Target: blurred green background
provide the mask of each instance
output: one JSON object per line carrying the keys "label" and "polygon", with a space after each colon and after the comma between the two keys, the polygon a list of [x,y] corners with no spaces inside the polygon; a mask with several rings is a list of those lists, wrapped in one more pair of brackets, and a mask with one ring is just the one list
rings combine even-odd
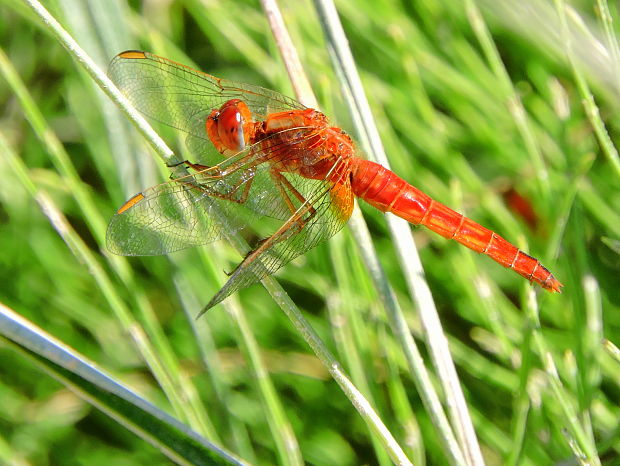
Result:
{"label": "blurred green background", "polygon": [[[490,228],[539,259],[566,285],[561,296],[538,292],[535,305],[528,301],[530,285],[517,275],[459,245],[419,228],[414,233],[487,464],[577,464],[568,422],[579,424],[605,464],[620,463],[618,361],[603,349],[602,339],[620,342],[620,174],[613,144],[618,133],[618,77],[595,61],[615,31],[579,42],[593,61],[576,59],[577,73],[564,55],[560,31],[530,30],[504,12],[480,4],[491,43],[475,31],[471,3],[455,1],[358,1],[336,2],[393,170],[428,194]],[[84,355],[148,399],[241,458],[257,464],[286,463],[275,442],[265,393],[252,358],[260,357],[305,461],[314,464],[389,464],[388,458],[345,396],[260,284],[232,297],[244,314],[220,305],[195,322],[193,317],[216,291],[241,257],[223,244],[176,253],[171,257],[133,258],[114,265],[103,256],[105,224],[121,204],[133,194],[168,177],[168,172],[133,128],[21,1],[0,1],[0,45],[29,91],[33,107],[26,111],[3,75],[0,79],[0,132],[38,190],[44,191],[64,215],[113,287],[109,290],[61,238],[6,158],[0,164],[0,301]],[[444,464],[446,457],[351,236],[347,229],[278,272],[278,278],[415,464]],[[45,4],[102,68],[122,49],[145,49],[221,77],[269,87],[292,97],[293,93],[259,1],[55,1]],[[0,340],[0,464],[166,464],[161,453],[73,394]],[[284,17],[323,111],[355,136],[312,2],[281,2]],[[383,265],[422,349],[420,321],[403,280],[382,213],[361,205]],[[135,341],[134,323],[177,373],[182,395],[190,397],[196,418],[188,417],[159,385]],[[604,31],[597,8],[587,2],[572,4],[591,32]],[[32,128],[32,114],[40,114],[49,128],[45,141]],[[560,376],[550,377],[540,348],[547,348]],[[166,142],[177,148],[182,136],[162,129]],[[52,138],[58,138],[67,156],[65,162],[51,154],[58,149]],[[89,197],[92,211],[85,211],[79,196]],[[609,51],[607,66],[613,71],[616,56]],[[597,106],[583,107],[589,91]],[[567,405],[578,414],[577,420],[567,418]],[[540,312],[541,329],[531,315]],[[613,3],[610,17],[619,19]]]}

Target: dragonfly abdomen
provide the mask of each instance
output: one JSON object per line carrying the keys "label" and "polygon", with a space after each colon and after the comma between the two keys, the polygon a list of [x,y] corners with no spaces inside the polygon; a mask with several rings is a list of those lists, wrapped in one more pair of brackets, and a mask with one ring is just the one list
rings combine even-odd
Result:
{"label": "dragonfly abdomen", "polygon": [[448,239],[452,239],[475,251],[486,255],[503,266],[512,269],[520,275],[552,292],[559,292],[562,285],[538,260],[528,255],[495,233],[461,214],[440,203],[408,183],[383,166],[366,160],[356,159],[353,167],[352,188],[355,194],[381,211],[390,212],[414,224],[421,224]]}

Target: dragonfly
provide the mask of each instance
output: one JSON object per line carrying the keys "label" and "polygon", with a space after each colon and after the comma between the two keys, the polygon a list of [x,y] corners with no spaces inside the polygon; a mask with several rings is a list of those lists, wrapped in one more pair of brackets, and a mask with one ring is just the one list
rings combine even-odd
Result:
{"label": "dragonfly", "polygon": [[560,292],[563,285],[537,260],[492,231],[435,200],[380,164],[361,158],[351,137],[341,129],[331,125],[324,114],[272,90],[218,78],[148,52],[126,50],[115,57],[109,67],[109,76],[131,103],[149,118],[183,132],[188,150],[201,163],[184,161],[185,174],[138,193],[121,206],[110,221],[107,232],[107,247],[112,253],[129,256],[159,255],[209,243],[236,234],[264,218],[271,218],[275,223],[267,236],[257,242],[228,277],[227,281],[203,309],[201,314],[234,293],[270,275],[295,258],[336,234],[348,221],[357,197],[383,212],[390,212],[415,225],[423,225],[445,238],[454,240],[512,270],[550,292]]}

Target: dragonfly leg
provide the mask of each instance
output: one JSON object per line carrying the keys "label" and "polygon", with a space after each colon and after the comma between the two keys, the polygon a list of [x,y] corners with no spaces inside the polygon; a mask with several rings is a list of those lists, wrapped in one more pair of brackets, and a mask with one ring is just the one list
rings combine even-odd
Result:
{"label": "dragonfly leg", "polygon": [[[206,177],[209,171],[216,171],[220,168],[216,166],[210,166],[199,164],[192,163],[188,159],[178,163],[170,164],[165,165],[169,168],[174,168],[183,165],[197,172]],[[170,174],[170,179],[180,180],[182,183],[185,178],[189,179],[194,177],[194,174],[190,174],[179,177],[176,177],[174,172]],[[217,176],[213,174],[212,178],[217,178]],[[192,184],[188,182],[187,184]]]}
{"label": "dragonfly leg", "polygon": [[[252,165],[244,166],[245,163],[248,157],[244,157],[244,158],[227,167],[223,168],[219,164],[214,166],[210,166],[199,164],[192,163],[188,161],[183,162],[189,167],[202,175],[204,174],[210,178],[213,179],[223,178],[236,171],[242,168],[245,169],[249,169],[258,165],[258,162],[253,163]],[[213,172],[210,175],[209,172]]]}
{"label": "dragonfly leg", "polygon": [[[301,231],[312,217],[316,214],[316,210],[311,203],[307,201],[303,194],[298,191],[283,174],[272,168],[270,174],[281,196],[291,213],[291,217],[272,235],[258,241],[240,264],[236,267],[230,273],[226,272],[227,276],[232,276],[237,270],[258,258],[261,253],[281,242],[286,240]],[[299,208],[295,208],[291,195],[295,197],[301,204]],[[247,191],[243,194],[247,198]]]}
{"label": "dragonfly leg", "polygon": [[[233,202],[241,204],[245,203],[248,197],[254,179],[253,175],[250,179],[244,182],[243,180],[239,181],[232,191],[229,194],[230,198],[227,198]],[[240,198],[238,199],[233,198],[232,195],[236,193],[239,189],[239,188],[243,183],[244,185],[243,191]]]}
{"label": "dragonfly leg", "polygon": [[[316,209],[279,171],[273,170],[270,173],[274,182],[284,201],[291,212],[291,217],[272,235],[257,242],[252,251],[247,254],[245,258],[231,274],[231,275],[248,260],[256,258],[260,252],[264,251],[268,248],[287,239],[301,231],[316,213]],[[301,203],[300,207],[296,208],[293,203],[288,191]]]}
{"label": "dragonfly leg", "polygon": [[186,159],[182,161],[174,163],[168,163],[165,165],[169,168],[175,168],[182,165],[185,165],[190,168],[196,171],[207,171],[215,167],[200,164],[196,164]]}
{"label": "dragonfly leg", "polygon": [[218,166],[209,166],[200,164],[196,164],[188,161],[187,159],[186,161],[182,162],[185,164],[190,168],[198,172],[202,173],[217,170]]}
{"label": "dragonfly leg", "polygon": [[[229,192],[223,193],[217,191],[206,185],[193,181],[186,181],[185,184],[190,188],[201,191],[210,196],[240,204],[245,203],[248,197],[254,178],[255,177],[251,177],[246,180],[239,180],[236,185],[232,186],[232,188]],[[236,198],[235,195],[239,190],[239,189],[243,184],[243,190],[240,197]]]}
{"label": "dragonfly leg", "polygon": [[[302,206],[308,202],[303,195],[299,192],[281,172],[273,170],[270,173],[283,199],[293,216],[297,211],[289,195],[289,191],[294,196],[295,196]],[[311,214],[311,217],[316,212],[312,204],[308,204],[308,210]]]}
{"label": "dragonfly leg", "polygon": [[221,168],[220,164],[212,166],[194,163],[186,159],[180,162],[165,165],[169,168],[174,168],[181,165],[185,165],[193,170],[202,174],[205,174],[209,172],[216,172],[211,176],[214,178],[220,178],[226,176],[242,167],[251,157],[251,154],[249,154],[224,169]]}
{"label": "dragonfly leg", "polygon": [[[264,252],[277,244],[290,238],[302,230],[311,218],[316,214],[316,210],[309,204],[302,206],[303,208],[299,209],[272,235],[266,238],[259,240],[251,251],[246,255],[244,259],[229,275],[235,274],[237,270],[247,266],[256,259]],[[309,214],[308,218],[302,219],[305,214]]]}
{"label": "dragonfly leg", "polygon": [[[278,171],[272,170],[271,175],[280,193],[291,212],[291,216],[274,234],[267,238],[260,240],[248,256],[252,255],[259,250],[264,250],[266,244],[269,248],[270,247],[289,238],[301,231],[314,216],[316,214],[316,210],[312,204]],[[300,208],[295,207],[287,191],[287,189],[301,202]]]}

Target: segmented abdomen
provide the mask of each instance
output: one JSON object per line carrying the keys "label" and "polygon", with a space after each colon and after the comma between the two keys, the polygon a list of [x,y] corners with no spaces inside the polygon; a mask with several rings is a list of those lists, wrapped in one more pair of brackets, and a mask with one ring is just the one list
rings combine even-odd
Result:
{"label": "segmented abdomen", "polygon": [[448,239],[452,239],[478,252],[488,256],[503,266],[510,268],[527,279],[537,283],[551,292],[560,292],[562,285],[538,260],[528,255],[492,231],[438,202],[408,183],[386,168],[376,163],[356,158],[352,163],[352,187],[354,194],[384,212],[390,212],[414,224],[421,224]]}

